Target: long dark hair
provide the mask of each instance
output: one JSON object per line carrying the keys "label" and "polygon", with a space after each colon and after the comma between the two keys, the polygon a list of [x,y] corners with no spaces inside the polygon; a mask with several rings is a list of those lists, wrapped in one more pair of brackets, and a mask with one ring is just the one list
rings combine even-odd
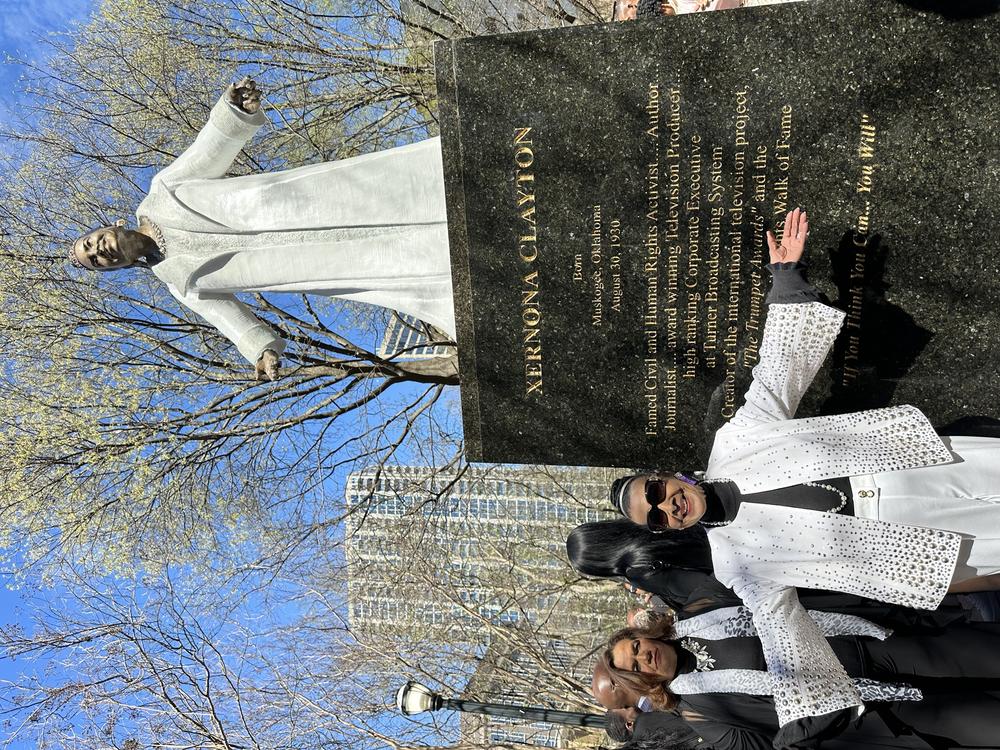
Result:
{"label": "long dark hair", "polygon": [[699,525],[665,534],[655,534],[625,519],[585,523],[573,529],[566,541],[569,560],[574,569],[582,574],[595,577],[638,577],[654,571],[673,567],[711,573],[713,569],[711,554],[705,529]]}

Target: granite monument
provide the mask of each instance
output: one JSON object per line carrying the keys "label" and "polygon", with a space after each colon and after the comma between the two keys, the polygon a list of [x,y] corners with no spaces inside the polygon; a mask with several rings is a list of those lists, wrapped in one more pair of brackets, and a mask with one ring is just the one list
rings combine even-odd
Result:
{"label": "granite monument", "polygon": [[759,348],[766,313],[765,228],[779,233],[786,210],[803,205],[810,214],[809,277],[848,317],[835,351],[799,411],[802,416],[912,402],[941,425],[970,414],[1000,415],[1000,20],[996,3],[978,3],[967,13],[947,12],[952,4],[882,0],[810,0],[795,4],[444,42],[436,50],[467,449],[471,460],[680,468],[703,465],[714,431],[738,409]]}

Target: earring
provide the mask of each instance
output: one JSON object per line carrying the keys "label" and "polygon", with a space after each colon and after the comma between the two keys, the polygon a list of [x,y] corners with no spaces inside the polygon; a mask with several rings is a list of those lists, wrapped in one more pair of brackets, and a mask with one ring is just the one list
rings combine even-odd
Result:
{"label": "earring", "polygon": [[114,226],[118,227],[120,228],[125,226],[127,222],[123,219],[119,219],[115,221]]}

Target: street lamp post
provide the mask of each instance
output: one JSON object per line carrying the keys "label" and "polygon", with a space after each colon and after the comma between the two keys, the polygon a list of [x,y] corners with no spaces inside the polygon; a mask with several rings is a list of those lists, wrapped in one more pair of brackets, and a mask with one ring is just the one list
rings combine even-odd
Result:
{"label": "street lamp post", "polygon": [[396,706],[405,716],[423,712],[443,709],[521,719],[527,722],[543,721],[553,724],[603,728],[605,724],[605,714],[594,714],[533,707],[479,702],[460,699],[444,698],[425,686],[414,681],[409,681],[396,693]]}

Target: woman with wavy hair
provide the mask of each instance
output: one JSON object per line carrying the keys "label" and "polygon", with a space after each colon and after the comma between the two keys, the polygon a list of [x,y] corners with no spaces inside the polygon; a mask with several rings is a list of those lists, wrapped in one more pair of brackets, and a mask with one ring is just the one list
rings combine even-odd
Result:
{"label": "woman with wavy hair", "polygon": [[[613,681],[640,695],[648,696],[656,710],[670,710],[675,708],[678,702],[677,696],[670,690],[670,682],[678,673],[679,643],[674,621],[669,615],[651,618],[651,624],[646,628],[628,627],[615,632],[609,639],[598,660],[611,676]],[[641,656],[644,661],[644,668],[634,670],[632,663],[625,658],[624,652],[616,654],[616,648],[620,652],[619,643],[641,643]],[[638,655],[638,650],[630,655]]]}
{"label": "woman with wavy hair", "polygon": [[886,747],[995,747],[995,715],[1000,706],[1000,626],[975,622],[920,635],[896,635],[858,617],[810,612],[815,627],[823,633],[871,710],[859,715],[852,709],[838,709],[835,704],[817,717],[803,717],[780,727],[776,710],[781,685],[768,670],[750,613],[743,607],[721,609],[676,623],[668,617],[655,618],[649,628],[626,628],[612,635],[598,662],[614,680],[629,691],[648,696],[657,710],[676,710],[706,742],[717,748],[809,747],[833,739],[857,743],[880,737]]}

